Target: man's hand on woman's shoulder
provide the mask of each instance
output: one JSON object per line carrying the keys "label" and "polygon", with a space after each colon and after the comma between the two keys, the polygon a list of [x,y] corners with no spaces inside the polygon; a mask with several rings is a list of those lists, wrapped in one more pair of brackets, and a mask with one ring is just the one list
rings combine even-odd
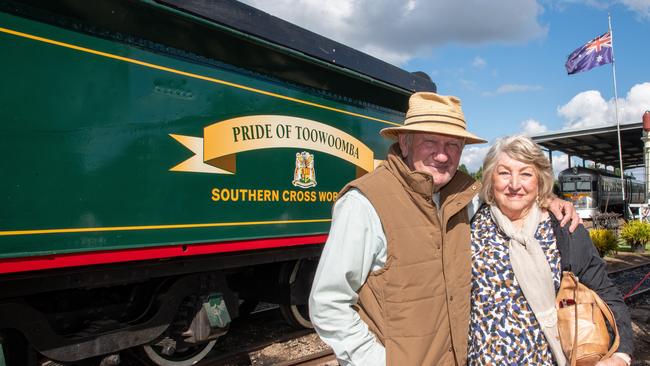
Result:
{"label": "man's hand on woman's shoulder", "polygon": [[549,199],[548,206],[549,211],[560,221],[560,224],[563,228],[569,221],[570,223],[569,230],[572,234],[578,226],[578,225],[583,223],[576,210],[574,206],[571,202],[560,199],[554,195],[553,197]]}

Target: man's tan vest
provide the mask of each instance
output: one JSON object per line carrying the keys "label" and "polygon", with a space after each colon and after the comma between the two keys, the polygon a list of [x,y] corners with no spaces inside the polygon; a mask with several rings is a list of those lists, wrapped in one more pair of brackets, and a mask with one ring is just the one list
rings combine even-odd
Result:
{"label": "man's tan vest", "polygon": [[387,241],[387,260],[384,268],[370,274],[366,282],[360,289],[356,310],[385,347],[388,366],[399,365],[462,365],[466,363],[469,314],[471,263],[469,219],[466,206],[478,192],[480,184],[464,173],[458,171],[452,180],[440,192],[441,216],[432,201],[432,177],[428,174],[410,171],[400,157],[399,148],[396,143],[391,149],[386,162],[371,173],[348,184],[341,193],[351,188],[359,189],[369,200],[379,215]]}

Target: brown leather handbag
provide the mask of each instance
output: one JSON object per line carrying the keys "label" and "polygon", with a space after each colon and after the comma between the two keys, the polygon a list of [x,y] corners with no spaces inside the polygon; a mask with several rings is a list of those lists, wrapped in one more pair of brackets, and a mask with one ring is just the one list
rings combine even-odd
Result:
{"label": "brown leather handbag", "polygon": [[[592,366],[602,359],[609,358],[618,348],[620,339],[614,316],[608,305],[593,291],[581,283],[572,272],[564,271],[562,277],[560,288],[556,297],[556,304],[558,319],[558,330],[562,348],[571,366]],[[609,323],[611,328],[614,332],[615,338],[610,348],[610,337],[606,325],[605,320]]]}

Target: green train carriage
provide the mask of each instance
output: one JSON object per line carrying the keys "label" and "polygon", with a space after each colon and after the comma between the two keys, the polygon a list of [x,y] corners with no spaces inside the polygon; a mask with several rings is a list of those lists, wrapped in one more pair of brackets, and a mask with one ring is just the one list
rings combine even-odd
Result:
{"label": "green train carriage", "polygon": [[426,76],[407,72],[235,1],[64,1],[0,1],[3,86],[0,90],[0,146],[2,178],[0,183],[0,315],[1,364],[24,365],[35,360],[51,360],[62,363],[112,355],[126,349],[141,348],[153,364],[179,365],[201,359],[227,330],[230,321],[258,301],[278,302],[290,323],[307,327],[306,299],[317,260],[327,235],[333,201],[345,183],[370,170],[383,158],[388,144],[377,132],[382,128],[400,123],[411,92],[436,88]]}

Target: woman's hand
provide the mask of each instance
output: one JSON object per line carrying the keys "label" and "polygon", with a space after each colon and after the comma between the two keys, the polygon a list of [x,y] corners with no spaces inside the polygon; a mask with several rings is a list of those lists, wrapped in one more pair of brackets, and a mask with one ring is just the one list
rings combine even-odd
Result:
{"label": "woman's hand", "polygon": [[[615,353],[612,357],[608,358],[609,359],[599,361],[595,366],[629,366],[630,364],[631,363],[623,359],[620,355]],[[625,356],[627,356],[626,353]]]}
{"label": "woman's hand", "polygon": [[562,200],[557,197],[553,197],[549,199],[548,206],[549,211],[560,221],[560,225],[562,226],[566,225],[570,220],[571,223],[569,229],[570,232],[574,232],[578,225],[582,223],[582,219],[578,215],[572,203],[568,201]]}

